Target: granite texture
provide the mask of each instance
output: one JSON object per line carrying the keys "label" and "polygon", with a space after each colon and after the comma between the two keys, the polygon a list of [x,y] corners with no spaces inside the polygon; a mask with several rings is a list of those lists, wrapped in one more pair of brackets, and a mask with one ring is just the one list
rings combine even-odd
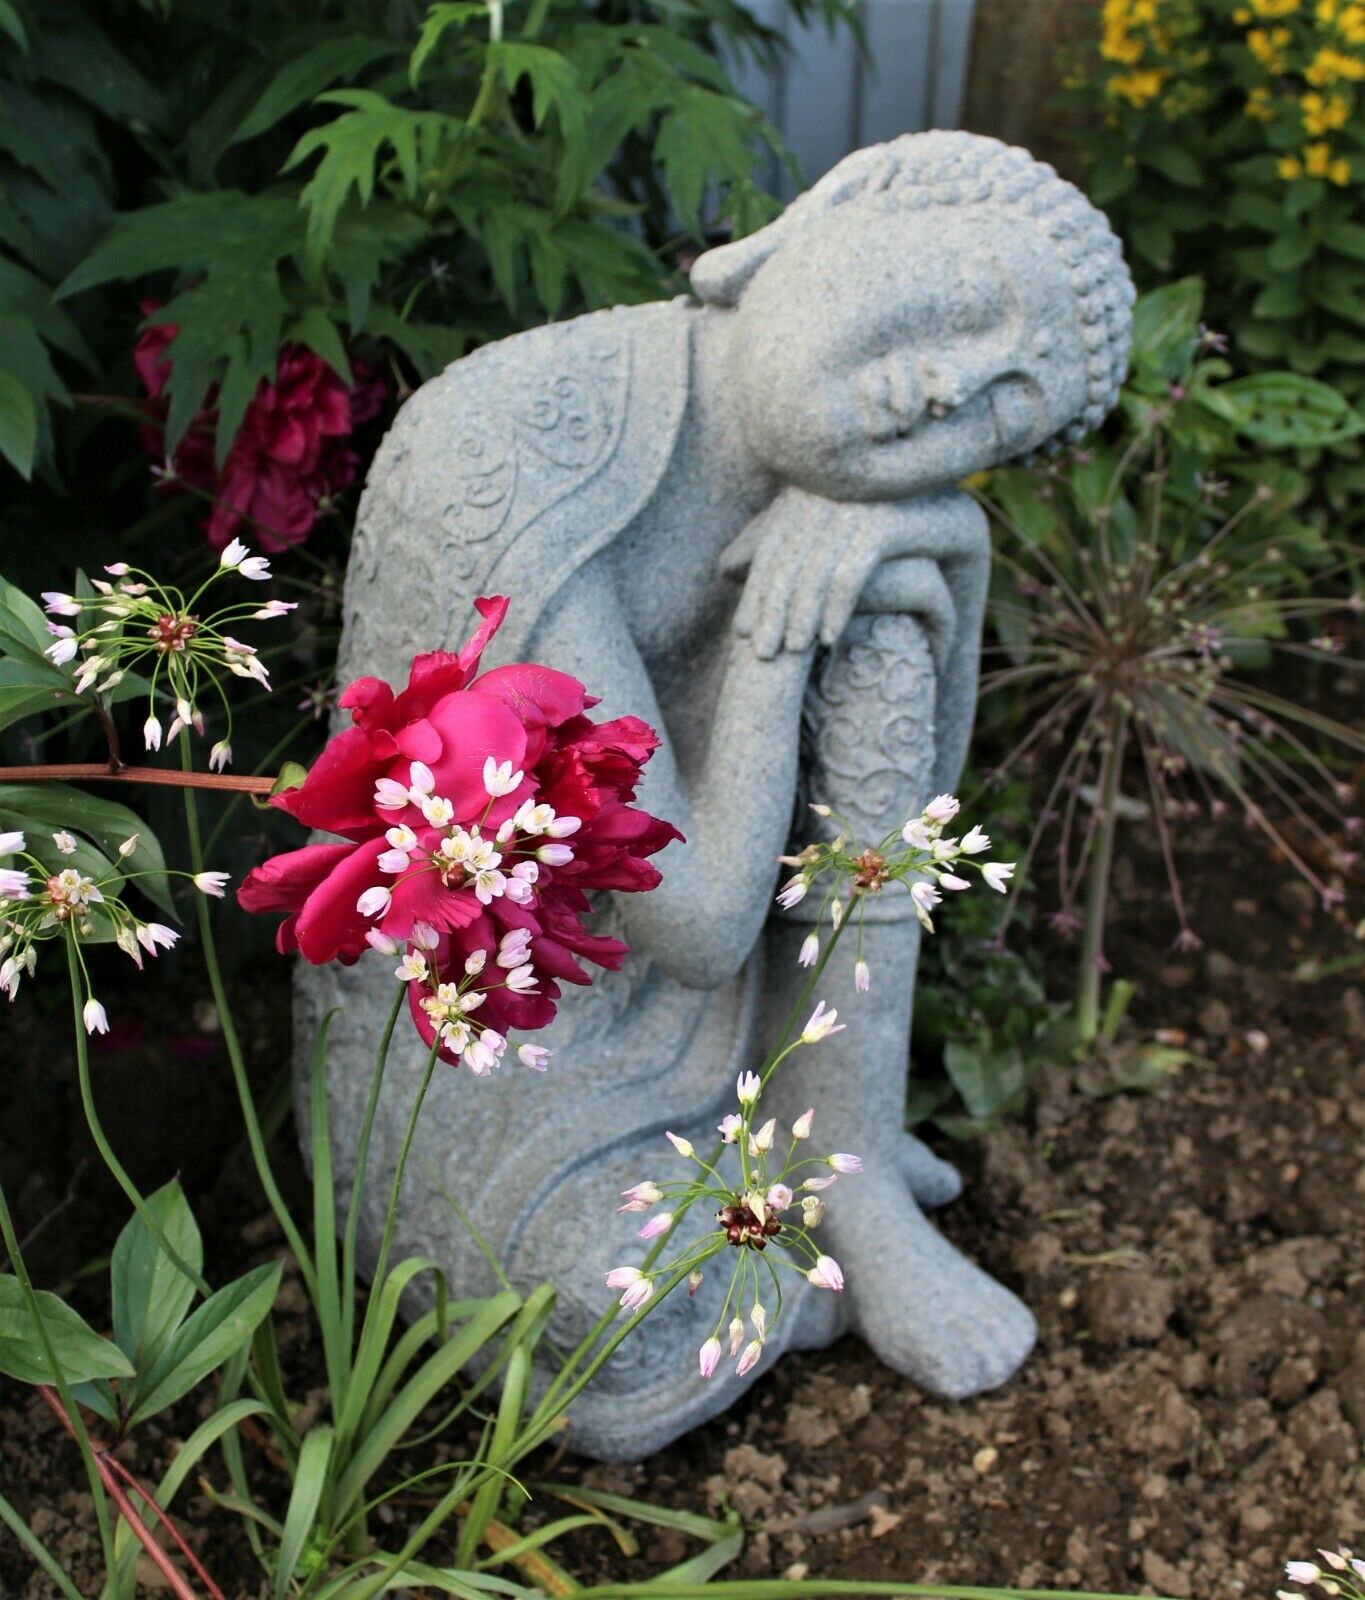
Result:
{"label": "granite texture", "polygon": [[[369,474],[347,580],[341,674],[403,677],[411,654],[464,638],[476,594],[509,593],[514,604],[487,662],[534,658],[579,675],[604,700],[597,715],[640,714],[664,735],[640,798],[688,837],[661,855],[662,887],[601,904],[596,923],[633,946],[623,970],[567,995],[545,1039],[556,1055],[544,1078],[508,1065],[491,1081],[443,1070],[425,1107],[401,1209],[397,1247],[442,1261],[456,1297],[492,1290],[495,1279],[451,1200],[471,1218],[521,1289],[550,1278],[560,1291],[552,1338],[572,1347],[609,1301],[604,1272],[643,1253],[616,1194],[675,1160],[661,1138],[666,1126],[707,1145],[740,1069],[757,1063],[806,976],[794,961],[810,910],[772,915],[777,854],[811,832],[804,799],[821,798],[879,835],[956,782],[971,725],[989,549],[982,513],[955,485],[973,472],[1077,438],[1111,406],[1126,365],[1132,288],[1116,242],[1099,212],[1027,153],[963,133],[927,133],[854,153],[761,233],[702,255],[691,274],[697,298],[593,314],[484,347],[421,388],[403,407]],[[573,1408],[573,1446],[601,1458],[638,1458],[727,1406],[787,1348],[821,1346],[851,1328],[896,1369],[938,1394],[966,1396],[1005,1382],[1029,1352],[1036,1330],[1027,1308],[948,1245],[920,1212],[957,1194],[957,1175],[902,1131],[905,1066],[920,928],[903,896],[875,901],[863,941],[873,989],[854,997],[850,961],[832,963],[820,991],[849,1024],[817,1051],[801,1052],[774,1090],[784,1115],[816,1104],[820,1146],[862,1152],[868,1173],[834,1190],[821,1241],[848,1275],[844,1295],[807,1290],[783,1317],[756,1374],[697,1379],[694,1350],[710,1330],[724,1274],[712,1272],[695,1299],[672,1296]],[[298,980],[299,1074],[319,1017],[337,1003],[328,1070],[337,1166],[344,1183],[391,983],[390,962],[366,959],[353,968],[301,969]],[[377,1123],[371,1172],[390,1173],[424,1054],[415,1034],[400,1027]],[[368,1185],[361,1246],[373,1253],[382,1226],[382,1184]]]}

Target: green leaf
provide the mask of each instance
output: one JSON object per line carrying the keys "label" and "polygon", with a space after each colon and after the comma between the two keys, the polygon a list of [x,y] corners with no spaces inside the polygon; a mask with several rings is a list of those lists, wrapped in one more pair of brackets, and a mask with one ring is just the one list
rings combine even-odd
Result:
{"label": "green leaf", "polygon": [[38,410],[33,396],[15,374],[0,370],[0,452],[26,481],[31,475],[38,442]]}
{"label": "green leaf", "polygon": [[1323,235],[1324,241],[1330,248],[1355,260],[1365,261],[1365,226],[1345,221],[1338,221],[1325,228]]}
{"label": "green leaf", "polygon": [[[168,1258],[140,1216],[135,1213],[121,1233],[114,1247],[111,1265],[112,1306],[115,1341],[139,1371],[153,1365],[191,1307],[196,1287]],[[177,1180],[172,1180],[147,1198],[148,1209],[173,1249],[197,1272],[202,1269],[203,1255],[200,1233]]]}
{"label": "green leaf", "polygon": [[22,51],[27,51],[28,47],[27,35],[21,18],[9,0],[0,0],[0,31],[7,35]]}
{"label": "green leaf", "polygon": [[344,33],[340,37],[324,40],[285,63],[254,103],[232,135],[232,143],[242,142],[263,133],[332,84],[349,80],[378,60],[402,53],[395,41]]}
{"label": "green leaf", "polygon": [[1235,338],[1238,348],[1251,356],[1263,359],[1284,359],[1293,337],[1293,330],[1285,325],[1265,324],[1259,325],[1245,324],[1235,330]]}
{"label": "green leaf", "polygon": [[[72,1384],[100,1378],[130,1378],[134,1370],[119,1347],[96,1334],[76,1312],[50,1292],[36,1291],[36,1299],[42,1320],[63,1377]],[[55,1381],[18,1279],[13,1274],[0,1274],[0,1372],[27,1384],[51,1384]]]}
{"label": "green leaf", "polygon": [[1302,284],[1294,279],[1267,285],[1255,298],[1251,307],[1252,316],[1263,320],[1280,321],[1297,317],[1305,311],[1308,303]]}
{"label": "green leaf", "polygon": [[301,1555],[313,1529],[316,1513],[326,1482],[334,1440],[334,1430],[328,1425],[316,1425],[306,1434],[293,1477],[293,1483],[276,1565],[273,1590],[274,1600],[286,1600]]}
{"label": "green leaf", "polygon": [[392,164],[382,167],[387,182],[396,176],[399,190],[409,199],[415,198],[421,173],[435,166],[442,141],[463,127],[459,119],[429,110],[416,111],[401,107],[371,90],[335,90],[319,97],[319,102],[348,108],[335,118],[303,135],[284,164],[286,172],[320,152],[322,157],[298,199],[307,214],[306,252],[310,263],[319,267],[329,247],[341,211],[353,188],[362,207],[369,204],[386,150],[392,151]]}
{"label": "green leaf", "polygon": [[46,25],[37,32],[33,54],[34,69],[39,77],[64,87],[113,121],[162,129],[168,121],[165,97],[102,32],[87,6],[81,12],[78,25]]}
{"label": "green leaf", "polygon": [[653,150],[654,160],[660,165],[665,186],[683,224],[696,233],[700,226],[700,203],[709,183],[750,174],[755,162],[754,137],[762,120],[757,110],[741,100],[695,85],[681,84],[675,92],[670,109],[662,116]]}
{"label": "green leaf", "polygon": [[1181,379],[1187,371],[1198,341],[1198,327],[1203,308],[1204,290],[1201,280],[1190,276],[1140,296],[1133,311],[1133,363],[1136,373],[1165,385]]}
{"label": "green leaf", "polygon": [[1179,145],[1158,143],[1152,144],[1145,143],[1140,145],[1137,152],[1142,164],[1153,169],[1173,183],[1185,187],[1200,187],[1204,181],[1203,169],[1188,151]]}
{"label": "green leaf", "polygon": [[1128,236],[1136,252],[1160,270],[1167,271],[1171,268],[1174,249],[1174,232],[1168,223],[1158,218],[1137,219],[1130,223],[1127,230]]}
{"label": "green leaf", "polygon": [[1097,206],[1106,207],[1132,191],[1138,180],[1137,161],[1121,146],[1114,145],[1103,154],[1092,169],[1087,187],[1091,199]]}
{"label": "green leaf", "polygon": [[1334,387],[1309,377],[1287,372],[1271,372],[1235,379],[1218,387],[1216,395],[1241,433],[1254,442],[1276,448],[1314,448],[1354,437],[1365,431],[1365,421]]}
{"label": "green leaf", "polygon": [[986,1118],[996,1115],[1021,1093],[1026,1085],[1026,1070],[1018,1047],[1008,1046],[994,1049],[980,1042],[950,1041],[944,1046],[944,1066],[973,1118]]}
{"label": "green leaf", "polygon": [[130,1400],[132,1408],[130,1426],[162,1411],[226,1361],[250,1340],[256,1327],[269,1312],[276,1295],[282,1271],[281,1262],[264,1264],[209,1297],[181,1326],[149,1370],[140,1374]]}
{"label": "green leaf", "polygon": [[173,912],[166,879],[164,855],[158,840],[146,823],[131,809],[63,783],[0,784],[0,814],[19,820],[7,824],[45,835],[62,828],[88,837],[112,860],[118,860],[118,846],[135,834],[139,837],[136,849],[119,863],[124,874],[147,874],[136,879],[138,889],[164,911]]}
{"label": "green leaf", "polygon": [[475,18],[488,18],[490,8],[481,0],[438,0],[438,3],[430,4],[423,19],[418,41],[409,61],[409,81],[414,92],[418,89],[421,72],[426,62],[447,31],[453,27],[462,28],[465,22]]}
{"label": "green leaf", "polygon": [[1280,234],[1267,249],[1266,259],[1268,267],[1275,272],[1293,272],[1303,266],[1314,254],[1315,242],[1308,230]]}

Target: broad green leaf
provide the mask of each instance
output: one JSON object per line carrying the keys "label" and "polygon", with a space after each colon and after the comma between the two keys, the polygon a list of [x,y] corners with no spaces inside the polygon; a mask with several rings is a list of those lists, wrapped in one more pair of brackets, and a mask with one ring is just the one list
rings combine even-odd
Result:
{"label": "broad green leaf", "polygon": [[1306,229],[1280,234],[1267,249],[1266,259],[1268,267],[1275,272],[1294,272],[1305,264],[1313,254],[1315,247],[1313,236]]}
{"label": "broad green leaf", "polygon": [[367,67],[382,59],[402,53],[395,41],[344,33],[337,37],[324,40],[285,63],[254,103],[232,136],[232,143],[248,140],[264,132],[333,84],[350,80]]}
{"label": "broad green leaf", "polygon": [[1134,219],[1127,229],[1129,239],[1137,253],[1163,272],[1171,270],[1174,248],[1174,232],[1168,222],[1158,217]]}
{"label": "broad green leaf", "polygon": [[24,51],[28,50],[28,39],[22,20],[10,0],[0,0],[0,30]]}
{"label": "broad green leaf", "polygon": [[149,1370],[140,1373],[130,1398],[132,1408],[131,1425],[165,1409],[221,1365],[250,1340],[255,1329],[273,1306],[282,1271],[281,1262],[264,1264],[212,1295],[181,1325]]}
{"label": "broad green leaf", "polygon": [[1130,153],[1116,145],[1107,149],[1091,170],[1087,187],[1091,198],[1098,206],[1105,207],[1132,191],[1138,180],[1137,162]]}
{"label": "broad green leaf", "polygon": [[1196,278],[1185,278],[1142,295],[1135,304],[1133,322],[1133,365],[1137,373],[1164,383],[1176,382],[1186,373],[1197,343],[1204,296],[1203,284]]}
{"label": "broad green leaf", "polygon": [[1014,1047],[993,1048],[983,1043],[951,1040],[944,1048],[944,1066],[973,1118],[991,1117],[1003,1109],[1026,1086],[1026,1075],[1021,1053]]}
{"label": "broad green leaf", "polygon": [[1215,393],[1240,432],[1258,443],[1277,448],[1313,448],[1351,438],[1365,431],[1365,421],[1334,387],[1309,377],[1283,371],[1249,376],[1222,384]]}
{"label": "broad green leaf", "polygon": [[1323,235],[1325,243],[1332,249],[1357,261],[1365,261],[1365,226],[1345,221],[1338,221],[1326,228]]}
{"label": "broad green leaf", "polygon": [[[98,1378],[130,1378],[134,1370],[118,1346],[100,1336],[73,1310],[52,1293],[37,1291],[36,1298],[42,1321],[64,1379],[74,1384]],[[18,1279],[11,1274],[0,1274],[0,1372],[25,1383],[52,1384],[55,1380]]]}
{"label": "broad green leaf", "polygon": [[[134,1214],[116,1241],[111,1264],[112,1307],[115,1341],[139,1371],[152,1365],[188,1311],[196,1292],[193,1284],[166,1255],[139,1215]],[[200,1232],[178,1182],[173,1180],[147,1198],[148,1209],[174,1250],[196,1271],[202,1270],[203,1254]]]}
{"label": "broad green leaf", "polygon": [[34,397],[20,380],[12,373],[0,371],[0,452],[25,480],[31,476],[38,441],[38,412]]}
{"label": "broad green leaf", "polygon": [[21,819],[7,824],[45,835],[62,828],[90,838],[111,861],[118,860],[118,847],[136,833],[138,841],[135,850],[119,864],[123,874],[147,874],[136,878],[137,889],[161,909],[172,912],[162,849],[154,833],[137,814],[125,806],[62,783],[37,784],[0,784],[0,815]]}
{"label": "broad green leaf", "polygon": [[35,70],[43,78],[64,87],[112,120],[158,128],[166,126],[167,110],[164,95],[133,64],[100,28],[88,7],[84,7],[75,26],[62,26],[57,17],[36,32],[33,54]]}
{"label": "broad green leaf", "polygon": [[1264,320],[1278,321],[1299,316],[1307,307],[1308,302],[1303,286],[1298,280],[1290,279],[1267,285],[1252,302],[1251,313],[1253,317]]}

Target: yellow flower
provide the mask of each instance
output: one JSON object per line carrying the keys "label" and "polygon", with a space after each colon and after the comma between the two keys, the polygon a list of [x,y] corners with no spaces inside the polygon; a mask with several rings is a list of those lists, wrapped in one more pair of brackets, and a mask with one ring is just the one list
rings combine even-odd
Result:
{"label": "yellow flower", "polygon": [[1251,10],[1258,16],[1265,19],[1273,19],[1290,15],[1299,10],[1302,0],[1250,0]]}
{"label": "yellow flower", "polygon": [[1303,154],[1305,171],[1308,176],[1324,177],[1328,175],[1331,166],[1332,154],[1330,145],[1324,141],[1310,144],[1305,147]]}
{"label": "yellow flower", "polygon": [[1302,175],[1302,164],[1297,157],[1286,156],[1279,159],[1277,163],[1277,170],[1280,177],[1288,182]]}
{"label": "yellow flower", "polygon": [[1350,114],[1350,102],[1345,96],[1338,94],[1325,97],[1316,91],[1311,91],[1300,98],[1300,105],[1304,129],[1311,136],[1319,136],[1329,131],[1346,127]]}
{"label": "yellow flower", "polygon": [[1350,183],[1352,175],[1351,163],[1344,157],[1333,161],[1328,170],[1327,175],[1331,182],[1339,186],[1345,186]]}
{"label": "yellow flower", "polygon": [[1319,0],[1314,11],[1318,22],[1323,24],[1327,24],[1333,21],[1337,13],[1339,0]]}
{"label": "yellow flower", "polygon": [[1338,27],[1344,41],[1352,45],[1359,45],[1365,42],[1365,5],[1353,4],[1342,13],[1338,23]]}
{"label": "yellow flower", "polygon": [[1244,107],[1245,115],[1256,120],[1269,121],[1273,119],[1274,113],[1271,103],[1271,91],[1268,86],[1259,85],[1249,91]]}
{"label": "yellow flower", "polygon": [[1136,108],[1142,108],[1158,96],[1169,73],[1164,69],[1147,68],[1133,70],[1127,73],[1113,76],[1108,80],[1107,88],[1110,95],[1127,101]]}
{"label": "yellow flower", "polygon": [[1247,47],[1259,63],[1270,73],[1279,73],[1285,69],[1286,61],[1285,51],[1292,37],[1290,30],[1284,26],[1271,29],[1251,29],[1246,36]]}
{"label": "yellow flower", "polygon": [[1318,51],[1313,60],[1304,72],[1305,79],[1315,86],[1322,87],[1337,81],[1358,81],[1365,77],[1365,61],[1324,45]]}

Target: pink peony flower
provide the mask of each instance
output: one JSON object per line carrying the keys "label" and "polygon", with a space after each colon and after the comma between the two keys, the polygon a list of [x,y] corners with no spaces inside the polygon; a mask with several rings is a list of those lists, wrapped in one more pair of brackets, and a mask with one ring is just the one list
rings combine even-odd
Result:
{"label": "pink peony flower", "polygon": [[[385,393],[381,378],[362,362],[354,363],[355,386],[349,388],[310,348],[287,344],[279,354],[275,377],[258,385],[220,472],[214,458],[216,386],[176,449],[166,487],[174,490],[177,481],[214,496],[216,502],[203,525],[211,546],[222,550],[239,531],[250,530],[265,550],[277,552],[305,540],[325,503],[354,482],[361,460],[349,444],[355,430],[381,412]],[[152,403],[154,419],[141,430],[142,447],[157,460],[164,458],[164,425],[168,404],[163,398],[174,355],[175,324],[153,324],[142,332],[133,350],[134,367]],[[142,302],[144,315],[157,311],[156,302]]]}
{"label": "pink peony flower", "polygon": [[[436,651],[414,658],[407,686],[398,693],[376,677],[355,680],[339,698],[354,724],[330,740],[301,787],[276,795],[272,802],[306,827],[340,836],[341,842],[308,845],[272,858],[249,874],[238,893],[246,911],[288,913],[276,934],[280,952],[299,951],[309,962],[354,961],[375,942],[394,949],[420,942],[432,988],[410,982],[410,1008],[421,1036],[430,1044],[439,1026],[429,1003],[436,984],[473,981],[478,989],[477,1026],[499,1034],[542,1027],[553,1018],[562,983],[589,984],[583,961],[615,969],[628,951],[621,941],[590,933],[584,925],[591,890],[649,891],[661,878],[648,858],[681,834],[631,803],[658,736],[633,716],[597,724],[585,713],[595,702],[576,679],[543,666],[517,663],[479,674],[480,656],[506,615],[508,601],[499,597],[475,601],[484,622],[458,653]],[[484,775],[489,760],[521,781],[491,794]],[[548,861],[546,841],[559,833],[569,859]],[[460,1051],[443,1043],[442,1055],[453,1062]]]}

